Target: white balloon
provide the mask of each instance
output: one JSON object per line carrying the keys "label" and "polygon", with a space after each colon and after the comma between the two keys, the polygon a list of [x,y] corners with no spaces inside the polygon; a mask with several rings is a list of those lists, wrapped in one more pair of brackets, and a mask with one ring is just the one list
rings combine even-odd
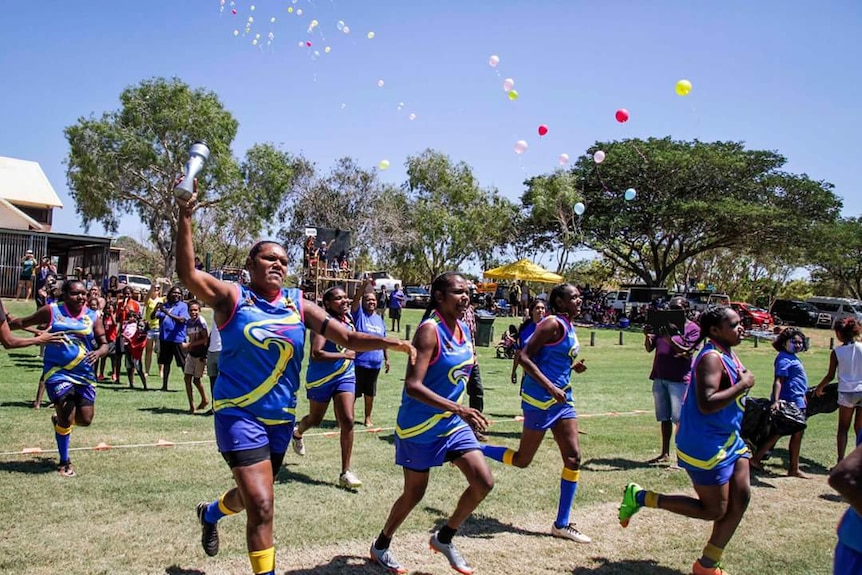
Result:
{"label": "white balloon", "polygon": [[593,158],[596,164],[598,164],[602,163],[605,159],[606,155],[604,151],[600,150],[596,152],[595,152],[593,156]]}
{"label": "white balloon", "polygon": [[504,91],[508,93],[510,91],[514,88],[515,84],[514,80],[510,78],[506,78],[503,83],[503,87]]}
{"label": "white balloon", "polygon": [[411,113],[410,115],[409,113],[408,119],[411,120],[411,121],[416,119],[416,115],[415,113]]}
{"label": "white balloon", "polygon": [[381,88],[385,85],[384,80],[380,79],[382,80],[378,80],[377,85],[380,89]]}
{"label": "white balloon", "polygon": [[520,141],[517,141],[514,147],[515,153],[520,155],[528,149],[528,145],[526,141],[522,140],[518,140]]}
{"label": "white balloon", "polygon": [[492,68],[496,68],[500,61],[500,60],[499,56],[495,55],[491,55],[489,59],[489,64]]}
{"label": "white balloon", "polygon": [[568,154],[564,153],[561,153],[559,157],[559,164],[563,166],[567,164],[568,164],[569,160],[570,159]]}
{"label": "white balloon", "polygon": [[578,202],[574,204],[574,210],[575,214],[580,216],[581,215],[585,212],[585,206],[582,202]]}

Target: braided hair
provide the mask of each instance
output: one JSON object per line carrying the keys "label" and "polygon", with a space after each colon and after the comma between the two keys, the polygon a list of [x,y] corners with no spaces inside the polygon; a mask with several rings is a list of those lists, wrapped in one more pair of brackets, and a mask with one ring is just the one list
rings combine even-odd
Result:
{"label": "braided hair", "polygon": [[730,317],[730,314],[734,311],[728,306],[716,306],[710,308],[701,314],[698,321],[700,326],[700,338],[697,343],[698,344],[710,336],[711,329],[714,327],[720,327],[722,322]]}
{"label": "braided hair", "polygon": [[461,277],[460,273],[453,271],[447,271],[437,276],[432,282],[430,292],[430,298],[429,303],[422,317],[422,321],[429,318],[433,311],[437,309],[438,305],[436,294],[440,292],[445,294],[445,290],[453,284],[455,278]]}

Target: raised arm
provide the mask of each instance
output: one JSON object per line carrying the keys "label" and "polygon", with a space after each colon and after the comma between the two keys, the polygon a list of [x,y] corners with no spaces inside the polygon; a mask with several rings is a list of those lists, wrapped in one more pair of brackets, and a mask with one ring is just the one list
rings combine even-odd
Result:
{"label": "raised arm", "polygon": [[361,306],[362,301],[370,280],[366,277],[363,282],[357,289],[353,297],[351,304],[351,312],[354,316],[358,312]]}
{"label": "raised arm", "polygon": [[180,207],[176,243],[176,260],[177,272],[181,282],[188,289],[199,299],[211,307],[221,315],[227,315],[236,305],[236,291],[230,283],[219,280],[210,274],[203,271],[195,269],[192,233],[192,216],[194,207],[196,203],[197,182],[194,186],[195,192],[188,201],[176,199]]}

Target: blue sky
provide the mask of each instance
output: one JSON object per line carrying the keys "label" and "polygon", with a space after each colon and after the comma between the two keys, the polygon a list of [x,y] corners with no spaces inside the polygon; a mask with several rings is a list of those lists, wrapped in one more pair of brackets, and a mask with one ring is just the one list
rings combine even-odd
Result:
{"label": "blue sky", "polygon": [[[82,229],[66,187],[64,128],[80,117],[118,108],[120,91],[150,76],[177,76],[190,85],[214,90],[241,125],[233,150],[238,157],[254,142],[273,142],[313,160],[325,171],[336,158],[350,154],[368,168],[389,159],[383,180],[402,183],[406,157],[431,146],[471,165],[481,183],[517,200],[526,177],[555,169],[561,152],[575,158],[597,140],[668,135],[678,139],[743,140],[752,148],[776,149],[788,158],[787,169],[832,182],[844,200],[846,216],[862,214],[862,200],[857,190],[860,114],[862,4],[856,0],[811,3],[763,0],[754,2],[523,0],[455,1],[239,0],[220,9],[219,0],[154,0],[143,2],[1,0],[0,5],[0,111],[0,155],[38,161],[66,206],[55,218],[55,231],[77,232]],[[681,77],[691,80],[694,88],[688,97],[675,96],[674,85]],[[501,86],[505,78],[514,78],[520,98],[509,102]],[[127,217],[120,232],[140,238],[139,224]],[[625,125],[614,121],[614,110],[625,107],[632,117]],[[512,148],[522,138],[530,148],[519,157]],[[495,71],[487,62],[493,53],[501,59]],[[549,135],[538,138],[537,125],[547,124]],[[348,35],[337,29],[340,20],[351,29]],[[248,35],[244,32],[250,15],[254,20]],[[309,33],[312,19],[320,23]]]}

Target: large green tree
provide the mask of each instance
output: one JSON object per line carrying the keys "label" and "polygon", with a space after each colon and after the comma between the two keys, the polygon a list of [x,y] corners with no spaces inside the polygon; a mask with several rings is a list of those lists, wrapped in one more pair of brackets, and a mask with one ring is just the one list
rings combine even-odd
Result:
{"label": "large green tree", "polygon": [[426,275],[427,281],[443,271],[457,269],[469,258],[481,259],[496,250],[505,247],[512,236],[518,210],[516,206],[493,189],[482,188],[467,164],[463,162],[455,163],[445,154],[430,149],[407,159],[407,179],[406,183],[408,226],[403,232],[405,241],[400,254],[401,259],[415,259]]}
{"label": "large green tree", "polygon": [[148,231],[149,239],[163,259],[162,273],[170,277],[175,266],[174,243],[177,225],[177,212],[173,200],[173,188],[187,158],[190,145],[197,140],[204,140],[212,151],[205,170],[199,177],[200,207],[220,210],[222,216],[214,221],[240,223],[250,238],[256,236],[277,214],[291,187],[296,161],[292,156],[268,144],[253,145],[240,163],[232,157],[231,146],[239,124],[212,91],[193,89],[178,79],[154,78],[125,89],[120,96],[121,108],[86,118],[82,117],[64,131],[70,147],[67,159],[67,176],[69,188],[85,227],[97,222],[110,232],[117,232],[122,216],[135,213]]}
{"label": "large green tree", "polygon": [[808,258],[813,282],[818,289],[818,295],[830,295],[862,299],[862,217],[842,218],[834,223],[816,226],[810,246]]}
{"label": "large green tree", "polygon": [[[533,243],[546,249],[571,249],[580,243],[597,251],[620,268],[626,270],[648,285],[665,285],[677,267],[696,255],[716,249],[783,251],[786,244],[806,242],[815,223],[835,221],[842,204],[829,183],[782,171],[786,159],[775,151],[747,150],[741,142],[690,142],[651,138],[596,143],[569,171],[530,179],[521,200],[528,213],[525,231],[531,234]],[[592,153],[601,149],[607,155],[603,163],[596,164]],[[583,202],[585,210],[581,216],[574,212],[572,200]],[[628,202],[624,197],[626,189],[636,189],[636,197]]]}

